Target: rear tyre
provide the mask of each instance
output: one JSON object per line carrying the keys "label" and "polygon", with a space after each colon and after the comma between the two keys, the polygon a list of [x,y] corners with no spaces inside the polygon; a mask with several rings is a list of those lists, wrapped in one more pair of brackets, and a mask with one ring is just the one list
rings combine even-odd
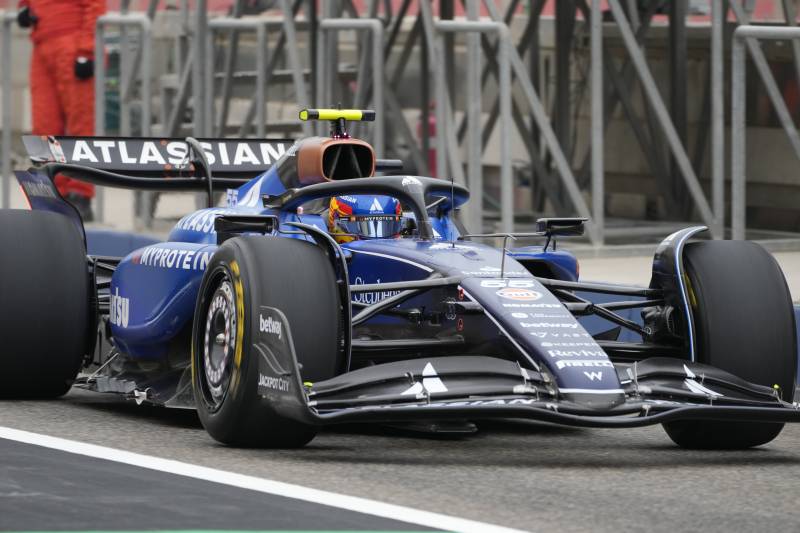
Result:
{"label": "rear tyre", "polygon": [[290,327],[303,380],[320,381],[335,376],[341,368],[342,358],[339,348],[339,324],[340,302],[333,270],[324,253],[319,247],[297,239],[243,236],[227,240],[213,256],[204,275],[195,311],[192,354],[194,396],[200,420],[210,435],[219,442],[233,446],[288,448],[302,447],[316,435],[315,427],[280,417],[267,400],[258,394],[259,356],[252,343],[259,333],[259,306],[275,307],[283,312]]}
{"label": "rear tyre", "polygon": [[61,215],[44,211],[0,210],[0,304],[3,310],[0,319],[0,398],[53,398],[65,394],[73,383],[89,345],[89,327],[93,322],[90,303],[90,287],[85,247],[82,236],[74,224]]}
{"label": "rear tyre", "polygon": [[[746,241],[711,241],[687,244],[684,256],[695,325],[698,361],[727,371],[753,383],[779,388],[783,400],[791,402],[794,394],[797,365],[797,344],[793,304],[783,273],[774,258],[759,245]],[[698,449],[744,449],[768,443],[778,436],[783,427],[783,423],[765,423],[722,421],[676,421],[663,424],[667,434],[679,446]]]}

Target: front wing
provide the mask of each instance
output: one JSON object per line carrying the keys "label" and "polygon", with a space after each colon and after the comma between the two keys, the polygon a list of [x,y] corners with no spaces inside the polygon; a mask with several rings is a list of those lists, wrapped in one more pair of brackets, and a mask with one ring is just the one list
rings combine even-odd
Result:
{"label": "front wing", "polygon": [[395,362],[359,369],[319,383],[302,383],[289,324],[280,309],[261,307],[261,315],[283,323],[283,336],[263,332],[254,339],[254,353],[259,354],[258,394],[281,416],[314,425],[359,422],[386,423],[402,421],[505,418],[521,418],[581,427],[638,427],[678,420],[729,420],[763,422],[800,422],[800,405],[782,401],[778,390],[748,382],[714,367],[672,358],[651,358],[638,363],[614,365],[622,388],[605,391],[588,390],[583,393],[560,394],[548,373],[522,367],[516,362],[484,356],[453,356]]}

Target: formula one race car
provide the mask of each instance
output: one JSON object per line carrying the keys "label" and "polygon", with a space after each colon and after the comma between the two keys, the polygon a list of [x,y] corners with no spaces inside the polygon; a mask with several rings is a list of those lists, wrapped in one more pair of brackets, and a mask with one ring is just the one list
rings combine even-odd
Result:
{"label": "formula one race car", "polygon": [[[471,421],[495,418],[522,418],[583,427],[635,427],[661,423],[674,443],[689,448],[747,448],[772,441],[786,422],[800,421],[794,399],[797,347],[792,301],[779,265],[763,248],[750,242],[691,240],[706,228],[693,226],[667,237],[655,252],[650,287],[580,282],[576,257],[555,247],[555,239],[584,232],[584,218],[541,219],[535,235],[469,235],[453,215],[470,195],[465,187],[442,179],[405,175],[374,176],[398,167],[398,161],[376,159],[371,145],[348,136],[345,121],[373,119],[373,111],[305,110],[300,118],[332,121],[332,136],[298,140],[198,140],[26,137],[25,144],[36,167],[15,173],[33,210],[0,211],[0,284],[2,297],[0,394],[6,397],[56,397],[74,385],[159,405],[196,408],[204,427],[218,442],[247,446],[290,447],[306,445],[321,426],[346,422],[381,423],[457,431],[474,429]],[[124,257],[87,256],[83,226],[74,209],[58,195],[52,179],[58,172],[105,186],[166,191],[206,191],[210,205],[179,220],[166,241],[139,248]],[[489,247],[485,238],[506,242],[512,237],[539,237],[544,245],[510,249]],[[227,190],[227,207],[215,207],[215,191]]]}

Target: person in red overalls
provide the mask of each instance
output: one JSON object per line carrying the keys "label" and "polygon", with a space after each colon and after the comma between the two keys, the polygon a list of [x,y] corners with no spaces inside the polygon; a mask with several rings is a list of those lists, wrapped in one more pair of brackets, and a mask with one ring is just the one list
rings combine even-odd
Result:
{"label": "person in red overalls", "polygon": [[[30,71],[30,85],[32,104],[32,131],[37,135],[92,136],[94,132],[94,46],[96,19],[106,11],[106,0],[20,0],[17,21],[22,28],[32,28],[31,37],[33,48]],[[94,195],[94,185],[58,175],[54,182],[62,195],[77,208],[85,221],[92,220],[91,199]]]}

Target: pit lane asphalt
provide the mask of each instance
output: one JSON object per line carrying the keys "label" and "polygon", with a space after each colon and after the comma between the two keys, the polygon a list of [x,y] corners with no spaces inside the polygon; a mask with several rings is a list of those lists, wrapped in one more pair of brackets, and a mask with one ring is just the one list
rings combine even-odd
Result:
{"label": "pit lane asphalt", "polygon": [[570,429],[525,422],[482,423],[480,433],[461,438],[420,438],[390,429],[348,427],[324,431],[304,449],[276,451],[226,448],[215,443],[203,430],[193,412],[138,406],[115,398],[73,389],[66,397],[55,401],[16,401],[0,403],[0,425],[180,461],[517,528],[536,531],[755,531],[800,529],[800,426],[788,426],[777,440],[762,448],[738,452],[697,452],[676,449],[659,427],[628,430]]}

